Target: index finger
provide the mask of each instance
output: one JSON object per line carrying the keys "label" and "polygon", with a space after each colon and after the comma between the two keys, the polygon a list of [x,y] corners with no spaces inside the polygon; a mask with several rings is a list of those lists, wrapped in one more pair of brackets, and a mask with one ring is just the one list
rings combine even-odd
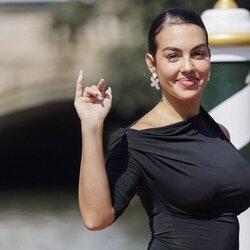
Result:
{"label": "index finger", "polygon": [[76,88],[75,97],[76,98],[82,97],[83,89],[83,70],[80,70],[77,80]]}
{"label": "index finger", "polygon": [[97,86],[99,90],[103,95],[105,91],[105,87],[106,83],[104,79],[101,79],[98,84]]}

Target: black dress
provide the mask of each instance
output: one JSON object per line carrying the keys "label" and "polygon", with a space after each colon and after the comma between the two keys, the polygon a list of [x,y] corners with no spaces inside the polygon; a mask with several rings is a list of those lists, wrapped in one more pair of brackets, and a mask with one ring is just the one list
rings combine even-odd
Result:
{"label": "black dress", "polygon": [[237,215],[250,206],[250,166],[242,157],[237,150],[224,135],[217,124],[202,107],[200,113],[190,119],[166,126],[140,130],[135,130],[130,128],[122,129],[113,134],[106,164],[113,204],[115,211],[116,219],[120,216],[135,194],[138,194],[148,215],[152,238],[147,249],[154,250],[239,250],[239,226]]}

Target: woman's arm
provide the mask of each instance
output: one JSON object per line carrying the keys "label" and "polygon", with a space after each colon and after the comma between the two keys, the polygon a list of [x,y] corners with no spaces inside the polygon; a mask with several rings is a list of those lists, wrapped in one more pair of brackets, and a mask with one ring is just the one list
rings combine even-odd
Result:
{"label": "woman's arm", "polygon": [[103,149],[103,124],[106,117],[110,110],[112,101],[111,89],[105,90],[105,82],[102,78],[97,86],[85,87],[83,90],[83,76],[80,72],[77,82],[75,101],[74,104],[81,122],[82,140],[82,153],[79,183],[79,204],[82,217],[86,226],[90,230],[100,230],[112,224],[114,220],[114,209],[111,202],[111,196],[110,194],[108,180],[105,168],[105,163]]}

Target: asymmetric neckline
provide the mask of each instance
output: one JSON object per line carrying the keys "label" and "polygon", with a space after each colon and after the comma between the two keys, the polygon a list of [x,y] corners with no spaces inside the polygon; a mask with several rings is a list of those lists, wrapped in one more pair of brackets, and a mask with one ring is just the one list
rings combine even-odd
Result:
{"label": "asymmetric neckline", "polygon": [[202,117],[203,109],[201,106],[200,109],[199,113],[187,119],[185,119],[181,121],[173,123],[166,125],[155,127],[142,129],[138,129],[130,128],[139,120],[137,120],[127,127],[125,130],[137,133],[143,133],[160,131],[168,129],[180,128],[179,127],[187,125],[197,121]]}
{"label": "asymmetric neckline", "polygon": [[164,126],[140,130],[125,128],[118,129],[112,136],[106,163],[106,167],[111,197],[116,219],[120,216],[127,207],[132,198],[137,194],[148,217],[151,234],[151,239],[147,249],[152,250],[176,249],[181,250],[209,250],[213,249],[228,250],[239,250],[239,224],[236,216],[250,207],[250,170],[249,165],[225,136],[218,125],[203,108],[200,108],[199,113],[185,120]]}

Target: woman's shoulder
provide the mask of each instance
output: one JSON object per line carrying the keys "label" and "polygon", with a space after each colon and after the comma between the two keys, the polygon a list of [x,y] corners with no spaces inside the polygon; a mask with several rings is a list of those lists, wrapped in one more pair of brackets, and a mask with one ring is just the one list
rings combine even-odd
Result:
{"label": "woman's shoulder", "polygon": [[120,143],[124,140],[124,138],[126,135],[125,130],[126,132],[126,129],[122,127],[123,128],[120,128],[113,132],[110,137],[110,146]]}
{"label": "woman's shoulder", "polygon": [[140,138],[141,133],[137,133],[137,131],[138,131],[150,128],[155,127],[155,125],[152,121],[151,117],[148,113],[143,116],[137,120],[128,125],[129,126],[119,128],[111,134],[109,146],[109,150],[114,149],[123,148],[134,148],[130,145],[135,143],[138,144],[141,139],[141,136]]}
{"label": "woman's shoulder", "polygon": [[220,128],[224,134],[227,138],[229,141],[230,139],[230,134],[227,128],[225,127],[221,124],[217,123]]}
{"label": "woman's shoulder", "polygon": [[211,115],[202,107],[201,106],[201,110],[205,117],[205,119],[211,122],[212,122],[213,125],[220,129],[220,130],[229,141],[230,141],[230,134],[227,128],[221,124],[215,121]]}
{"label": "woman's shoulder", "polygon": [[129,129],[137,130],[141,130],[148,129],[154,127],[155,127],[155,125],[150,118],[151,117],[144,116],[146,117],[143,117],[137,121],[131,126],[130,125]]}
{"label": "woman's shoulder", "polygon": [[141,130],[154,128],[159,127],[163,125],[166,125],[165,121],[162,121],[162,118],[159,114],[157,110],[157,106],[155,107],[139,119],[135,122],[128,128],[135,130]]}

